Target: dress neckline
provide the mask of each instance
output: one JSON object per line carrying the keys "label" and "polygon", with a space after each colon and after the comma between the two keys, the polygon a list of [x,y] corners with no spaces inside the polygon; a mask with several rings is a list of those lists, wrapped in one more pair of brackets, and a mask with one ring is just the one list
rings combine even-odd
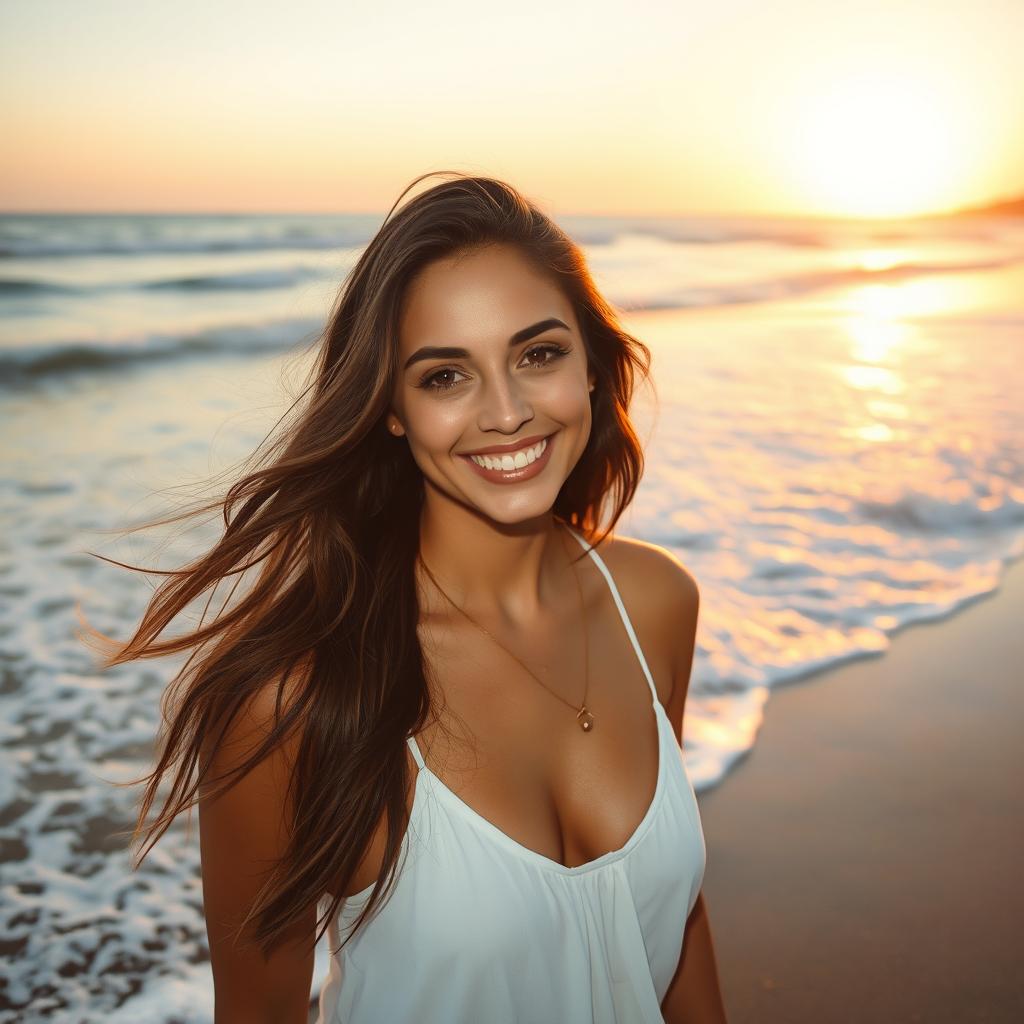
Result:
{"label": "dress neckline", "polygon": [[[413,801],[406,830],[401,843],[400,856],[408,846],[413,825],[421,805],[421,784],[426,780],[430,786],[472,825],[489,838],[525,860],[532,862],[542,870],[569,877],[583,876],[625,859],[640,842],[652,825],[663,801],[667,775],[666,765],[668,758],[666,751],[671,749],[664,736],[664,730],[669,728],[673,742],[676,736],[661,701],[653,701],[657,726],[658,768],[654,793],[641,821],[621,846],[579,865],[568,866],[520,843],[474,809],[452,790],[425,764],[418,769],[414,785]],[[356,893],[342,898],[344,905],[360,904],[367,899],[376,884],[376,880]]]}
{"label": "dress neckline", "polygon": [[[419,775],[426,774],[433,789],[440,794],[469,821],[491,838],[520,856],[537,864],[542,868],[559,874],[571,876],[585,874],[610,864],[628,855],[647,831],[654,819],[662,800],[666,776],[666,743],[663,733],[665,728],[672,728],[661,702],[653,701],[656,722],[658,765],[654,791],[643,817],[622,845],[579,865],[566,865],[519,842],[469,805],[451,789],[426,764],[419,769]],[[414,797],[414,806],[418,795],[418,787]]]}

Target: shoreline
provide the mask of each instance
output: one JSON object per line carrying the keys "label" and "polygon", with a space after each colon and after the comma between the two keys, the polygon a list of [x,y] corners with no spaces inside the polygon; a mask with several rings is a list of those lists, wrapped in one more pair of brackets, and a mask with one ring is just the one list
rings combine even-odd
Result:
{"label": "shoreline", "polygon": [[1024,899],[1018,873],[1024,860],[1024,749],[1018,736],[1024,719],[1024,558],[1007,565],[999,586],[940,620],[915,624],[898,631],[883,656],[861,658],[774,689],[755,746],[718,785],[697,796],[709,855],[704,887],[730,1024],[747,1022],[986,1021],[1024,1019],[1024,995],[1016,946]]}

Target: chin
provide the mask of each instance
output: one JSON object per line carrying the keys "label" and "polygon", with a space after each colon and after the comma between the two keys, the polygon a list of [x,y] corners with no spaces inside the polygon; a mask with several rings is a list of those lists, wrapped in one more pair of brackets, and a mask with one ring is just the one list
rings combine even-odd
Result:
{"label": "chin", "polygon": [[549,493],[548,488],[543,488],[532,494],[501,494],[484,496],[463,492],[462,500],[482,516],[504,525],[524,524],[548,517],[553,509],[558,492]]}
{"label": "chin", "polygon": [[548,520],[553,510],[553,502],[542,508],[525,508],[521,509],[513,508],[491,510],[477,506],[477,511],[492,521],[503,526],[510,526],[527,525],[533,523],[539,524]]}

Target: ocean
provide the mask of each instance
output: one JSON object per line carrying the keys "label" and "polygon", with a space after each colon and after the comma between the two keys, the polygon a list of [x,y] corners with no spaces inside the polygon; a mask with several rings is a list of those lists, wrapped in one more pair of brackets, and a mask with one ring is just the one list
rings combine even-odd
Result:
{"label": "ocean", "polygon": [[[4,446],[0,551],[0,725],[5,769],[0,777],[0,831],[4,966],[0,1021],[209,1022],[213,1011],[195,821],[174,826],[136,873],[112,831],[131,824],[137,790],[111,785],[147,771],[162,690],[182,660],[126,665],[102,674],[77,636],[79,610],[104,633],[127,639],[157,581],[104,563],[89,551],[135,564],[177,566],[210,534],[118,534],[119,529],[174,507],[174,492],[226,470],[255,448],[289,405],[339,285],[381,220],[361,215],[0,215],[0,414]],[[565,216],[556,219],[584,248],[598,284],[653,355],[653,386],[639,389],[633,412],[647,454],[646,476],[618,531],[668,547],[689,567],[701,586],[701,616],[684,732],[686,768],[698,792],[718,784],[754,745],[773,690],[852,658],[881,655],[904,625],[940,618],[998,587],[1004,569],[1024,548],[1024,220],[956,217],[897,222],[722,216],[662,218]],[[323,948],[318,950],[314,997],[327,967]],[[885,715],[885,693],[864,694]]]}

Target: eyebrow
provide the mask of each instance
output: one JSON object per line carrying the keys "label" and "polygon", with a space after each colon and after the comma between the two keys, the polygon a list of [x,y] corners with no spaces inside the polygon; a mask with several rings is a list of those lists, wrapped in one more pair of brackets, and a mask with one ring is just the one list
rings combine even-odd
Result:
{"label": "eyebrow", "polygon": [[[420,348],[409,357],[403,367],[403,371],[418,362],[438,358],[468,358],[471,354],[464,348],[445,346],[430,346]],[[537,335],[554,328],[562,328],[569,331],[568,326],[558,318],[548,318],[516,332],[509,340],[510,348],[529,340]]]}

